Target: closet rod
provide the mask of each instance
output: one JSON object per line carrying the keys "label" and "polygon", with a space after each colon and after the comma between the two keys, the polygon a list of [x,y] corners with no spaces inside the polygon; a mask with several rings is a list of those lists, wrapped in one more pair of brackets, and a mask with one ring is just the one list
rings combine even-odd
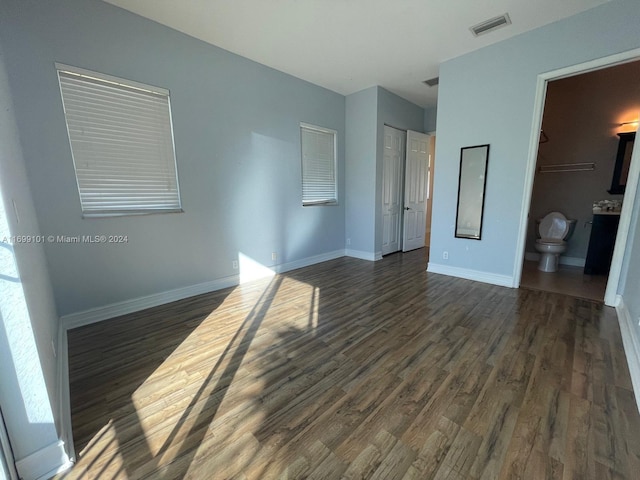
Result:
{"label": "closet rod", "polygon": [[539,172],[542,173],[570,172],[585,171],[591,171],[595,170],[595,163],[590,162],[586,163],[577,163],[557,164],[543,165],[538,168]]}

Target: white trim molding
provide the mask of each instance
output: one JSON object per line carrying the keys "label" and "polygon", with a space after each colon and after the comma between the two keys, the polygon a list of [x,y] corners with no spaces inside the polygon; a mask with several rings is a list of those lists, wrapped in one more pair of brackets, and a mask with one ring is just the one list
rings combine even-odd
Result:
{"label": "white trim molding", "polygon": [[[520,218],[520,224],[513,273],[513,286],[518,288],[522,275],[522,258],[524,258],[528,219],[538,154],[539,139],[547,87],[549,81],[584,73],[632,61],[640,58],[640,49],[636,48],[631,50],[538,74],[536,81],[536,90],[530,136],[527,164],[525,175]],[[609,306],[613,306],[618,288],[633,206],[633,202],[625,202],[622,209],[614,251],[604,299],[604,303]],[[640,149],[635,148],[633,152],[625,195],[629,198],[635,198],[636,191],[640,174]]]}
{"label": "white trim molding", "polygon": [[65,331],[71,329],[128,314],[169,303],[194,296],[238,285],[239,283],[239,275],[235,275],[211,281],[150,295],[135,298],[63,316],[61,318],[61,324]]}
{"label": "white trim molding", "polygon": [[507,275],[503,275],[480,271],[457,267],[455,267],[429,262],[426,272],[440,274],[472,280],[485,283],[513,288],[513,278]]}
{"label": "white trim molding", "polygon": [[15,461],[9,440],[1,410],[0,411],[0,457],[0,478],[6,478],[9,480],[19,480],[15,465]]}
{"label": "white trim molding", "polygon": [[[240,285],[240,275],[232,275],[211,281],[127,300],[63,316],[60,318],[62,327],[65,331],[71,329],[147,309],[198,295]],[[346,256],[344,250],[337,250],[289,262],[267,267],[275,273],[281,273]]]}
{"label": "white trim molding", "polygon": [[24,479],[30,479],[45,480],[50,478],[69,469],[73,465],[66,454],[63,441],[57,441],[40,450],[39,450],[20,460],[16,461],[16,468],[20,477]]}
{"label": "white trim molding", "polygon": [[623,297],[618,294],[617,299],[616,310],[622,338],[625,353],[638,409],[640,413],[640,339],[638,335],[637,330],[634,326],[634,322],[630,312],[626,306]]}
{"label": "white trim molding", "polygon": [[382,252],[371,252],[355,250],[349,249],[345,249],[345,256],[364,260],[373,261],[377,261],[382,259]]}
{"label": "white trim molding", "polygon": [[69,378],[68,349],[67,330],[64,326],[62,320],[59,323],[58,334],[57,357],[57,365],[58,369],[57,374],[57,386],[58,404],[60,424],[60,437],[66,448],[66,452],[70,462],[76,463],[76,454],[73,440],[70,403]]}
{"label": "white trim molding", "polygon": [[[68,354],[68,330],[165,304],[198,295],[235,286],[240,284],[240,275],[233,275],[208,282],[127,300],[63,316],[60,318],[58,336],[58,386],[59,411],[61,426],[61,449],[66,445],[67,451],[65,455],[67,464],[65,468],[70,468],[75,460],[76,455],[73,442],[70,403]],[[341,249],[269,267],[275,273],[282,273],[296,269],[331,260],[345,256],[345,251]],[[22,474],[23,478],[36,478],[38,477]],[[51,476],[58,472],[52,472]]]}
{"label": "white trim molding", "polygon": [[313,265],[345,256],[345,251],[341,249],[326,253],[304,258],[300,260],[285,263],[274,266],[275,273],[281,273]]}

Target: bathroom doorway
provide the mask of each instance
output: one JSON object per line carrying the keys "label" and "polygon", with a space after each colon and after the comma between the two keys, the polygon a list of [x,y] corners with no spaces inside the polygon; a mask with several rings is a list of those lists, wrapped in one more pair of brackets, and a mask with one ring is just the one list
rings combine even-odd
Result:
{"label": "bathroom doorway", "polygon": [[[636,80],[640,77],[640,61],[633,61],[550,81],[547,85],[528,220],[520,287],[563,293],[596,301],[604,301],[610,264],[624,193],[611,187],[621,135],[637,131],[640,111],[640,89]],[[560,255],[556,272],[543,272],[538,269],[543,248],[536,248],[536,237],[540,235],[537,222],[551,212],[560,212],[568,219],[575,220],[575,226]],[[604,268],[592,268],[595,252],[606,258]],[[602,242],[607,244],[606,248],[597,249]]]}

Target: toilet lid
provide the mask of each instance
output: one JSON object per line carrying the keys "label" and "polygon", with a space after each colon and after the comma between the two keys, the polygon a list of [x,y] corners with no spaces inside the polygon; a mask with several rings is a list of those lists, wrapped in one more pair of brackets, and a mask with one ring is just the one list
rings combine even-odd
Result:
{"label": "toilet lid", "polygon": [[541,239],[551,239],[562,240],[566,235],[569,228],[569,224],[565,216],[559,212],[551,212],[542,219],[539,226],[539,231]]}

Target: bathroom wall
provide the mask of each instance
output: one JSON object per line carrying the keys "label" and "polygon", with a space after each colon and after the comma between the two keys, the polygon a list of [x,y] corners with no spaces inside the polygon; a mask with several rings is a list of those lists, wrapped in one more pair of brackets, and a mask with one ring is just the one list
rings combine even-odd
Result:
{"label": "bathroom wall", "polygon": [[538,166],[545,165],[590,162],[595,163],[595,171],[552,173],[536,173],[530,212],[526,252],[535,254],[535,220],[555,210],[578,221],[563,259],[564,263],[582,265],[586,256],[591,228],[592,204],[596,200],[611,199],[622,200],[623,195],[610,195],[607,191],[610,187],[619,139],[617,133],[634,130],[638,125],[620,126],[622,122],[638,119],[640,111],[640,61],[617,66],[551,82],[548,87],[543,120],[543,129],[549,140],[539,145]]}

